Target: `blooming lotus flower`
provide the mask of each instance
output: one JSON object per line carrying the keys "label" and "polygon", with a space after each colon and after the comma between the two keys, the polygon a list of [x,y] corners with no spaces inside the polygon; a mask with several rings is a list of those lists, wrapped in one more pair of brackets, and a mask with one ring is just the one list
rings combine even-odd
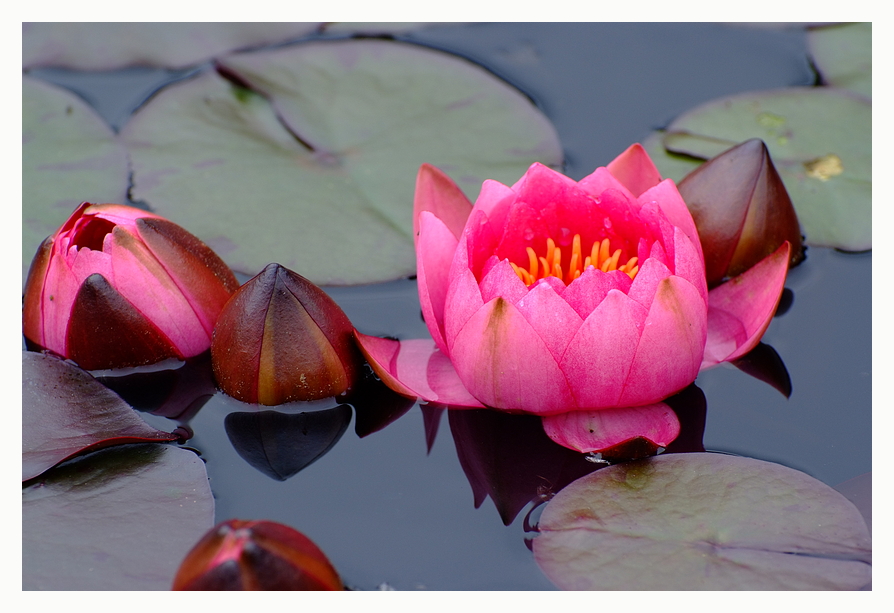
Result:
{"label": "blooming lotus flower", "polygon": [[306,401],[336,396],[348,391],[357,382],[362,361],[354,343],[351,322],[337,304],[321,289],[303,277],[273,262],[238,290],[224,307],[214,332],[211,350],[213,372],[219,386],[227,394],[243,402],[267,405],[277,405],[297,400]]}
{"label": "blooming lotus flower", "polygon": [[581,448],[580,434],[593,434],[602,449],[651,431],[665,446],[680,430],[672,411],[659,401],[692,384],[701,369],[744,355],[758,343],[775,310],[786,276],[789,247],[787,243],[744,274],[708,293],[702,249],[693,219],[672,180],[663,180],[643,148],[637,143],[608,165],[577,182],[537,163],[512,187],[485,180],[474,207],[444,172],[423,164],[417,178],[414,215],[419,293],[423,315],[433,340],[389,341],[354,332],[376,373],[396,391],[453,406],[485,407],[544,416],[544,428],[574,433],[554,440]]}
{"label": "blooming lotus flower", "polygon": [[24,292],[23,325],[25,337],[35,345],[72,360],[88,370],[144,365],[170,358],[183,359],[201,354],[210,347],[212,333],[220,310],[239,285],[232,272],[210,248],[178,225],[146,211],[118,204],[92,204],[84,202],[55,234],[43,242],[31,265]]}

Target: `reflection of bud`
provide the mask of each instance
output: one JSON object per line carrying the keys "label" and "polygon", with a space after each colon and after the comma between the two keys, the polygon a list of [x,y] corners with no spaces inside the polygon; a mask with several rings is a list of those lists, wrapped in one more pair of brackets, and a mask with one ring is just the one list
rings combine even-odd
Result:
{"label": "reflection of bud", "polygon": [[307,537],[288,526],[268,521],[229,520],[216,526],[203,536],[182,562],[173,583],[173,590],[343,590],[343,585],[337,573],[321,550]]}
{"label": "reflection of bud", "polygon": [[277,264],[269,264],[263,271],[240,288],[225,306],[216,326],[212,343],[212,364],[218,385],[226,393],[243,402],[267,405],[277,405],[296,400],[313,400],[339,395],[350,389],[356,380],[361,358],[354,344],[352,324],[335,302],[318,287],[299,275]]}
{"label": "reflection of bud", "polygon": [[184,359],[207,351],[219,312],[239,284],[231,271],[210,248],[180,226],[147,211],[116,204],[91,204],[84,202],[63,226],[42,244],[32,262],[24,292],[23,325],[25,337],[34,345],[74,361],[87,370],[118,368],[156,363],[168,358]]}
{"label": "reflection of bud", "polygon": [[786,189],[773,164],[765,144],[760,139],[751,139],[732,148],[710,160],[687,175],[677,186],[695,221],[704,252],[707,278],[709,286],[717,285],[725,278],[739,275],[773,252],[787,240],[792,244],[790,267],[804,259],[798,220]]}

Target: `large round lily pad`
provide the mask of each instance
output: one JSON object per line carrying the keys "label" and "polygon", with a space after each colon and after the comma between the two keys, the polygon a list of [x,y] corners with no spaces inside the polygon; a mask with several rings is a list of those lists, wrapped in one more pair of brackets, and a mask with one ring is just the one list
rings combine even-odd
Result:
{"label": "large round lily pad", "polygon": [[59,23],[23,23],[22,47],[24,67],[46,66],[63,67],[87,70],[107,70],[129,66],[155,66],[180,68],[199,63],[224,52],[288,41],[310,33],[319,27],[319,23],[175,23],[121,23],[111,22]]}
{"label": "large round lily pad", "polygon": [[556,132],[544,115],[521,93],[478,66],[457,57],[415,45],[378,40],[315,41],[273,51],[235,55],[222,60],[218,74],[209,73],[164,89],[139,110],[121,132],[133,159],[133,196],[202,238],[236,271],[252,275],[270,262],[278,262],[319,284],[331,285],[381,282],[415,273],[412,225],[414,184],[419,165],[427,162],[443,168],[473,199],[486,177],[513,184],[535,160],[555,167],[563,160]]}
{"label": "large round lily pad", "polygon": [[23,489],[22,526],[22,564],[23,590],[168,590],[180,563],[190,549],[214,524],[214,503],[203,461],[192,451],[164,445],[129,445],[102,450],[57,467]]}
{"label": "large round lily pad", "polygon": [[868,22],[839,24],[815,28],[809,31],[807,36],[808,46],[813,62],[827,84],[850,90],[867,97],[872,96],[872,24]]}
{"label": "large round lily pad", "polygon": [[534,558],[551,581],[563,589],[638,590],[800,590],[859,589],[871,581],[871,542],[867,526],[856,507],[835,490],[801,472],[764,461],[718,454],[695,453],[665,455],[645,460],[611,466],[582,477],[558,493],[544,509],[533,545]]}
{"label": "large round lily pad", "polygon": [[825,87],[811,88],[793,88],[741,94],[712,101],[689,111],[673,121],[664,132],[647,140],[644,144],[662,175],[678,181],[697,165],[748,139],[759,138],[763,140],[792,200],[808,245],[832,247],[850,251],[871,249],[872,204],[871,199],[871,105],[866,99],[843,90]]}
{"label": "large round lily pad", "polygon": [[85,201],[126,203],[128,176],[126,153],[110,127],[82,100],[70,92],[29,77],[23,77],[22,158],[22,235],[23,283],[32,259],[42,241],[58,229],[80,203]]}

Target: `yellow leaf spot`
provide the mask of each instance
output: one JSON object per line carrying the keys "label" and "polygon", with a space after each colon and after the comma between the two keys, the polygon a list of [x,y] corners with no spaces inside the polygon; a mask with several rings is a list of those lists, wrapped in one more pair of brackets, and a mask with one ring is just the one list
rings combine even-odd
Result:
{"label": "yellow leaf spot", "polygon": [[806,174],[810,177],[826,182],[832,177],[842,174],[843,170],[843,165],[841,160],[836,154],[828,154],[819,158],[805,162],[803,164],[806,170]]}

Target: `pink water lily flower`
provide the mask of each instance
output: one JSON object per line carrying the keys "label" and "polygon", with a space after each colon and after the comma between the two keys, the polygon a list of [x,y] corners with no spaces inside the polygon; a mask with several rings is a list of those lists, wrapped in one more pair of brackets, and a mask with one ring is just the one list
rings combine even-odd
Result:
{"label": "pink water lily flower", "polygon": [[377,375],[397,391],[452,406],[483,407],[542,415],[547,433],[560,443],[583,450],[602,448],[641,436],[665,446],[680,430],[674,413],[661,401],[691,384],[701,369],[744,355],[757,344],[772,317],[782,291],[787,269],[789,243],[747,272],[708,293],[702,249],[694,222],[673,181],[662,179],[644,149],[636,143],[607,166],[578,182],[535,162],[513,187],[486,180],[473,207],[452,180],[433,166],[423,164],[417,178],[414,216],[420,305],[433,340],[390,341],[355,333]]}
{"label": "pink water lily flower", "polygon": [[115,368],[151,364],[169,358],[182,359],[195,356],[209,349],[216,320],[224,304],[239,285],[233,273],[207,245],[176,224],[144,210],[117,204],[89,204],[82,203],[60,229],[43,242],[32,262],[24,292],[23,329],[25,337],[36,346],[73,360],[87,370]]}

